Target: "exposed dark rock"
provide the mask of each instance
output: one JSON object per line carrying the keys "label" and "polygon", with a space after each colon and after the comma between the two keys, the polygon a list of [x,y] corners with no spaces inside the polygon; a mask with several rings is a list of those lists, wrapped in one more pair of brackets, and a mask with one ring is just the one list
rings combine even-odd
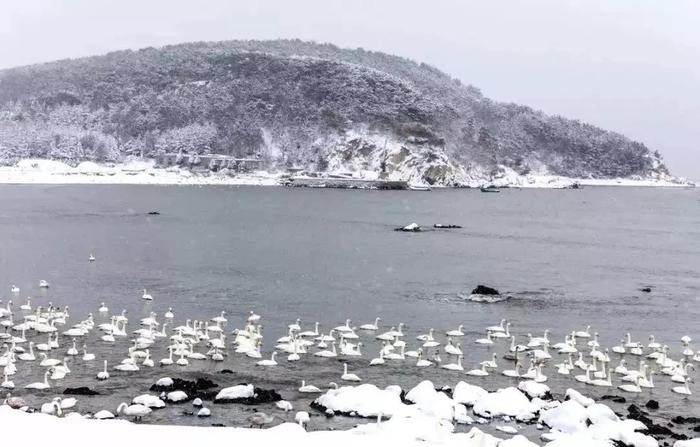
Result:
{"label": "exposed dark rock", "polygon": [[439,229],[461,229],[462,227],[463,226],[451,224],[434,224],[433,227]]}
{"label": "exposed dark rock", "polygon": [[478,285],[475,289],[472,290],[471,294],[488,295],[500,295],[499,291],[494,288],[482,285]]}
{"label": "exposed dark rock", "polygon": [[407,232],[419,232],[423,231],[421,227],[415,223],[411,223],[411,224],[401,227],[395,228],[394,231]]}
{"label": "exposed dark rock", "polygon": [[686,435],[673,432],[670,428],[661,425],[655,424],[645,411],[633,404],[628,407],[628,418],[638,420],[647,426],[647,430],[643,430],[640,432],[646,434],[658,439],[665,437],[670,437],[677,440],[684,440],[689,438]]}
{"label": "exposed dark rock", "polygon": [[645,406],[650,409],[654,410],[659,408],[659,404],[658,401],[652,399],[647,402]]}
{"label": "exposed dark rock", "polygon": [[152,211],[148,212],[148,215],[160,215],[161,213],[157,211]]}
{"label": "exposed dark rock", "polygon": [[678,424],[683,424],[700,423],[700,417],[688,416],[690,417],[684,417],[679,415],[671,419],[672,422]]}
{"label": "exposed dark rock", "polygon": [[173,384],[170,386],[159,386],[155,384],[150,387],[150,391],[167,392],[181,390],[187,393],[214,388],[216,388],[218,385],[208,379],[198,378],[194,381],[184,380],[186,379],[173,378]]}
{"label": "exposed dark rock", "polygon": [[611,395],[605,395],[601,397],[601,400],[609,400],[613,402],[620,403],[626,403],[626,401],[625,397],[621,396]]}
{"label": "exposed dark rock", "polygon": [[68,395],[83,395],[88,396],[99,395],[99,393],[87,387],[78,387],[74,388],[66,388],[63,392],[63,394]]}
{"label": "exposed dark rock", "polygon": [[646,293],[650,293],[652,290],[652,288],[647,286],[639,289],[642,292]]}
{"label": "exposed dark rock", "polygon": [[234,374],[234,372],[232,370],[228,369],[224,369],[220,371],[220,373],[225,374]]}

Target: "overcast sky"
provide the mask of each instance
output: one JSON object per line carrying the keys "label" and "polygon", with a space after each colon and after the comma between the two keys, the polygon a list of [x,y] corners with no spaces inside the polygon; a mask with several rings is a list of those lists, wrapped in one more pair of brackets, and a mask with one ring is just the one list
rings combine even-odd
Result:
{"label": "overcast sky", "polygon": [[673,173],[700,179],[700,0],[511,0],[453,0],[211,0],[207,1],[161,0],[0,0],[0,68],[102,53],[113,50],[206,40],[296,38],[388,52],[430,63],[469,84],[473,84],[494,99],[526,104],[550,113],[579,119],[622,133],[661,151]]}

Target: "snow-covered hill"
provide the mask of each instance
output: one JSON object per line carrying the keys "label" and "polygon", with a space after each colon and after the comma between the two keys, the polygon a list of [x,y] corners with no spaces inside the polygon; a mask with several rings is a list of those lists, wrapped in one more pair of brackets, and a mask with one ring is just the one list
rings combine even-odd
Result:
{"label": "snow-covered hill", "polygon": [[550,116],[524,106],[495,102],[483,96],[477,88],[465,85],[432,67],[387,54],[291,40],[193,43],[55,62],[0,71],[0,164],[10,165],[27,158],[56,159],[75,165],[85,160],[119,162],[130,156],[154,157],[165,152],[230,154],[262,157],[268,170],[293,165],[320,171],[351,171],[420,183],[458,185],[539,176],[598,179],[626,178],[671,180],[659,154],[616,133],[562,117]]}

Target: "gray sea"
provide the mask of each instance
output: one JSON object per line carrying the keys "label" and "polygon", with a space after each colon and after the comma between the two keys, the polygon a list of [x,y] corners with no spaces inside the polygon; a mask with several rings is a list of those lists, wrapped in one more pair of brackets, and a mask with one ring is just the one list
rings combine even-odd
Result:
{"label": "gray sea", "polygon": [[[591,326],[605,346],[614,346],[627,332],[646,345],[649,334],[669,346],[675,359],[680,357],[682,335],[689,335],[700,344],[700,190],[686,189],[592,187],[579,190],[504,190],[499,194],[482,194],[478,190],[390,191],[358,191],[264,187],[81,186],[4,186],[0,186],[0,296],[22,305],[31,294],[33,305],[70,305],[72,324],[94,312],[97,322],[108,321],[96,311],[104,301],[113,315],[127,309],[132,331],[138,328],[138,319],[153,311],[160,315],[172,306],[178,326],[188,319],[207,319],[227,310],[227,332],[242,327],[250,309],[261,315],[265,340],[263,357],[268,357],[276,339],[286,334],[286,326],[299,317],[305,330],[318,320],[324,332],[350,318],[355,326],[382,317],[383,331],[404,321],[409,349],[418,347],[415,337],[433,327],[443,343],[445,331],[464,324],[464,369],[477,368],[478,362],[508,350],[506,341],[489,348],[472,343],[484,335],[484,328],[507,317],[519,342],[550,328],[553,343],[563,341],[564,334]],[[100,342],[97,330],[87,338],[88,350],[98,356],[94,363],[75,359],[71,374],[47,392],[27,392],[18,388],[44,375],[37,363],[18,362],[15,392],[37,407],[68,386],[89,386],[102,395],[80,398],[77,411],[115,410],[118,403],[145,392],[158,377],[208,377],[223,387],[245,382],[276,390],[296,408],[312,412],[311,429],[346,428],[362,421],[344,417],[328,419],[308,407],[311,398],[296,391],[302,379],[321,387],[340,379],[343,360],[366,382],[410,388],[425,378],[452,387],[461,379],[492,390],[515,383],[496,372],[482,379],[435,368],[418,369],[410,359],[380,368],[366,366],[379,350],[372,334],[363,335],[363,358],[323,359],[306,356],[292,364],[279,355],[277,368],[256,368],[254,360],[231,352],[224,362],[192,361],[188,367],[155,368],[128,374],[110,370],[111,380],[98,383],[94,377],[106,358],[112,366],[127,356],[128,339],[109,345]],[[213,414],[208,420],[188,416],[191,404],[171,405],[144,420],[156,423],[243,425],[253,409],[269,412],[284,420],[293,419],[272,406],[219,405],[208,402]],[[700,414],[700,389],[687,400],[670,392],[669,377],[655,376],[656,388],[636,396],[628,394],[625,406],[607,402],[616,411],[654,399],[662,406],[651,415],[661,421],[678,414]],[[623,392],[581,385],[549,368],[544,369],[555,397],[571,386],[592,397]],[[472,303],[462,297],[478,284],[486,284],[513,295],[509,301],[496,304]],[[414,222],[427,227],[422,233],[400,233],[392,229]],[[163,340],[151,349],[156,362],[167,354]],[[433,223],[458,224],[462,229],[432,230]],[[61,358],[70,341],[62,337],[62,347],[50,356]],[[144,287],[155,297],[151,303],[140,299]],[[37,288],[40,278],[51,282],[48,291]],[[10,286],[21,287],[19,296],[11,297]],[[500,359],[499,370],[513,365]],[[235,374],[220,374],[225,367]],[[651,294],[639,291],[649,285]],[[97,262],[87,262],[93,252]]]}

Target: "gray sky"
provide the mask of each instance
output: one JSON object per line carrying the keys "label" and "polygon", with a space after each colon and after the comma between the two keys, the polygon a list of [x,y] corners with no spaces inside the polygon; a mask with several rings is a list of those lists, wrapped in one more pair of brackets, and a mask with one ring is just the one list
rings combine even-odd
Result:
{"label": "gray sky", "polygon": [[700,179],[700,14],[700,0],[485,0],[481,1],[463,0],[229,0],[190,1],[178,0],[0,0],[0,68],[102,53],[113,50],[204,40],[298,38],[388,52],[431,64],[479,88],[493,99],[523,103],[550,113],[580,119],[642,141],[663,154],[673,173]]}

